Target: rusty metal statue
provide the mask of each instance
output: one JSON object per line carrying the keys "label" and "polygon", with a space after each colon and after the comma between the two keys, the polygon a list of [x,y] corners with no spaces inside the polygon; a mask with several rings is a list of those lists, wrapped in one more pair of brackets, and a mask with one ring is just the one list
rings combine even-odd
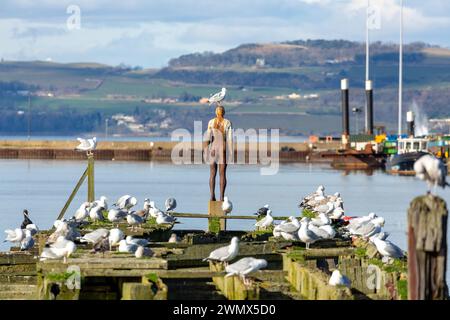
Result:
{"label": "rusty metal statue", "polygon": [[210,190],[210,201],[216,201],[215,190],[215,182],[217,173],[217,169],[219,169],[220,183],[220,201],[224,200],[226,185],[227,185],[226,172],[228,160],[232,155],[232,125],[230,121],[224,118],[225,110],[223,106],[219,105],[215,109],[216,117],[209,121],[204,143],[204,148],[206,155],[205,159],[210,163],[210,178],[209,182]]}

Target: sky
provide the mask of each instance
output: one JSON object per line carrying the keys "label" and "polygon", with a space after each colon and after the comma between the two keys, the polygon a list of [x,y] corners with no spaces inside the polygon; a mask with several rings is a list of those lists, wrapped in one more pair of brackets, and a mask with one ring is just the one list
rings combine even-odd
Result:
{"label": "sky", "polygon": [[[244,43],[276,42],[301,39],[341,39],[364,41],[365,33],[367,0],[148,0],[0,0],[0,58],[7,60],[51,60],[57,62],[97,62],[112,65],[123,63],[128,65],[157,68],[167,65],[168,61],[183,54],[208,51],[222,52]],[[404,42],[421,41],[450,48],[450,0],[404,0]],[[400,0],[370,0],[370,4],[379,10],[379,28],[370,32],[371,41],[377,40],[398,43],[399,35]]]}

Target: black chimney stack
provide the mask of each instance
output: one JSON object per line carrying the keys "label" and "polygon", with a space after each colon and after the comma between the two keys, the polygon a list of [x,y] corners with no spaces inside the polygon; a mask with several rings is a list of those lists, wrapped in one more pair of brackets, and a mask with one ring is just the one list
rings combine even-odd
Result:
{"label": "black chimney stack", "polygon": [[408,131],[408,136],[410,137],[414,137],[415,135],[415,116],[414,112],[410,111],[408,111],[406,117],[407,117]]}
{"label": "black chimney stack", "polygon": [[365,84],[366,94],[366,133],[370,135],[373,135],[374,131],[373,116],[373,87],[372,82],[371,80],[367,80]]}
{"label": "black chimney stack", "polygon": [[341,87],[342,115],[342,131],[343,129],[342,136],[342,141],[343,145],[347,146],[348,144],[348,137],[350,133],[349,122],[349,83],[348,79],[342,79],[341,82]]}

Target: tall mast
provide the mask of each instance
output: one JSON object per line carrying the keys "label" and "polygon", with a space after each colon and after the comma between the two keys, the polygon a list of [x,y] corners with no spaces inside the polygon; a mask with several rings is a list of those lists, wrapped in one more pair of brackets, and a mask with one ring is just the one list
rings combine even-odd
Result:
{"label": "tall mast", "polygon": [[398,110],[398,135],[402,135],[402,100],[403,78],[403,0],[400,0],[400,37],[399,58],[399,81]]}
{"label": "tall mast", "polygon": [[[366,82],[370,79],[369,76],[369,16],[370,0],[367,0],[366,19],[366,63],[365,78]],[[368,105],[366,100],[365,105],[365,130],[367,133],[368,129],[368,116],[367,118],[368,110]]]}

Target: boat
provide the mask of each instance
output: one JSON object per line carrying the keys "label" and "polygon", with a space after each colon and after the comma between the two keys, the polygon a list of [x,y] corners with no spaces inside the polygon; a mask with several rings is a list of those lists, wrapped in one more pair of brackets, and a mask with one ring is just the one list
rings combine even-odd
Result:
{"label": "boat", "polygon": [[397,153],[391,155],[387,162],[386,171],[391,174],[406,175],[415,175],[414,168],[414,163],[421,157],[426,154],[430,154],[428,147],[429,139],[420,137],[409,137],[405,138],[399,138],[397,141]]}

